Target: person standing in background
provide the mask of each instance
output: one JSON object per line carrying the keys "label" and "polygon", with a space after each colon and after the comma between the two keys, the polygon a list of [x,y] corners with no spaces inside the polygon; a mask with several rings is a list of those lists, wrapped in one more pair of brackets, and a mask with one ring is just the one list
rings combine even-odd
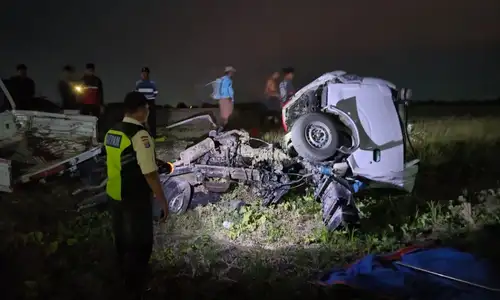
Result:
{"label": "person standing in background", "polygon": [[95,65],[92,63],[87,63],[84,74],[82,78],[83,86],[83,92],[81,96],[81,104],[82,102],[81,114],[86,115],[90,115],[98,117],[104,112],[103,85],[101,79],[95,75]]}
{"label": "person standing in background", "polygon": [[280,97],[282,105],[286,103],[289,99],[291,97],[295,94],[295,88],[294,88],[292,83],[294,76],[294,68],[290,67],[286,67],[288,68],[283,68],[283,80],[280,84],[279,87],[280,93]]}
{"label": "person standing in background", "polygon": [[11,77],[8,83],[8,89],[18,109],[24,109],[28,110],[32,108],[34,99],[35,91],[35,83],[32,79],[28,77],[27,72],[28,69],[26,65],[22,64],[19,64],[16,69],[17,69],[17,75]]}
{"label": "person standing in background", "polygon": [[232,79],[236,71],[234,67],[230,66],[226,66],[224,71],[224,75],[218,81],[218,89],[217,94],[215,98],[218,100],[219,104],[221,122],[220,124],[219,131],[222,131],[227,126],[229,119],[233,113],[234,105],[234,92],[232,84],[233,83]]}
{"label": "person standing in background", "polygon": [[147,121],[148,128],[151,136],[155,139],[157,137],[156,132],[156,108],[155,101],[158,94],[158,91],[156,87],[156,83],[150,79],[150,71],[148,67],[143,67],[141,71],[141,79],[136,82],[136,86],[135,91],[143,94],[148,101],[149,109],[149,115]]}
{"label": "person standing in background", "polygon": [[75,71],[74,67],[70,65],[63,66],[62,78],[58,81],[58,89],[61,100],[62,105],[62,109],[73,110],[78,108],[76,95],[73,86]]}
{"label": "person standing in background", "polygon": [[267,117],[268,121],[272,121],[274,123],[279,123],[278,116],[281,112],[280,98],[280,94],[278,88],[278,81],[280,76],[279,72],[274,72],[268,80],[267,79],[265,90],[265,104],[267,108],[268,112],[267,113]]}

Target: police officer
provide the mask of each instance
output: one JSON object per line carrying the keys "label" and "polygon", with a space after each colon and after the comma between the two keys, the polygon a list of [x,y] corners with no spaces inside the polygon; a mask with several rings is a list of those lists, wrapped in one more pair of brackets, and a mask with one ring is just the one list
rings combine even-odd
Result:
{"label": "police officer", "polygon": [[156,138],[156,107],[155,102],[158,92],[156,85],[154,81],[150,79],[150,71],[148,67],[143,67],[141,71],[141,79],[136,82],[136,88],[135,90],[143,94],[147,98],[150,109],[150,113],[147,122],[148,128],[149,126],[149,131],[153,138]]}
{"label": "police officer", "polygon": [[148,102],[144,95],[138,92],[132,92],[127,94],[124,101],[125,113],[123,120],[108,131],[105,137],[105,146],[107,157],[107,172],[108,178],[106,191],[110,201],[117,254],[119,263],[128,295],[140,296],[144,290],[149,273],[148,261],[152,252],[153,238],[152,191],[163,210],[163,221],[168,213],[168,205],[160,181],[155,158],[154,141],[142,124],[146,122],[149,113]]}

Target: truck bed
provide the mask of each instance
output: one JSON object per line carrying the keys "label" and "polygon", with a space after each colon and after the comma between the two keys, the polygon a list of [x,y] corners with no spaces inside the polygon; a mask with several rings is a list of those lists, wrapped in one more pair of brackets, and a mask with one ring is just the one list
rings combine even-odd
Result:
{"label": "truck bed", "polygon": [[17,172],[24,173],[31,173],[45,168],[53,164],[78,155],[88,150],[93,146],[90,140],[84,138],[72,139],[64,137],[60,138],[42,138],[34,136],[27,132],[18,145],[18,147],[10,158],[10,160],[20,164],[19,165]]}
{"label": "truck bed", "polygon": [[70,165],[74,165],[95,155],[95,151],[100,148],[96,140],[97,128],[97,118],[88,116],[58,114],[29,111],[13,111],[17,129],[14,135],[2,139],[0,145],[0,157],[9,161],[11,179],[15,182],[28,182],[36,175],[50,170],[54,172],[54,167],[60,167],[60,172]]}

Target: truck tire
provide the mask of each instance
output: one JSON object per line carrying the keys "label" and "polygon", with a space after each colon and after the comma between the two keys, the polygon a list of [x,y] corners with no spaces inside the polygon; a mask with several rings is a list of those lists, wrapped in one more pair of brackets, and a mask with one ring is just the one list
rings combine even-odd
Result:
{"label": "truck tire", "polygon": [[325,114],[316,112],[306,114],[297,119],[293,125],[291,131],[291,142],[297,154],[308,160],[315,162],[321,162],[333,156],[337,152],[339,141],[339,135],[335,123],[331,117]]}
{"label": "truck tire", "polygon": [[180,214],[184,213],[188,209],[192,199],[193,195],[193,189],[189,182],[180,178],[169,178],[163,185],[163,189],[166,197],[169,202],[169,213],[174,214]]}

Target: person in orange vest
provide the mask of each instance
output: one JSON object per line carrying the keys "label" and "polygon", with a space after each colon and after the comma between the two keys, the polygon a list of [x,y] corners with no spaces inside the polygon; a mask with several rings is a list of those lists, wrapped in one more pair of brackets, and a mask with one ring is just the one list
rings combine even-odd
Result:
{"label": "person in orange vest", "polygon": [[84,74],[82,78],[83,85],[83,89],[80,101],[82,105],[81,110],[81,115],[90,115],[94,116],[99,117],[104,110],[103,91],[103,87],[101,79],[95,75],[95,65],[92,63],[87,63]]}
{"label": "person in orange vest", "polygon": [[279,84],[280,96],[282,104],[282,107],[295,93],[295,89],[292,83],[294,77],[295,69],[292,67],[286,67],[288,68],[283,68],[283,81]]}
{"label": "person in orange vest", "polygon": [[267,110],[267,120],[271,123],[278,124],[279,120],[278,116],[280,116],[281,112],[280,93],[278,87],[278,81],[280,77],[280,72],[274,72],[268,79],[266,83],[265,92],[265,103]]}

